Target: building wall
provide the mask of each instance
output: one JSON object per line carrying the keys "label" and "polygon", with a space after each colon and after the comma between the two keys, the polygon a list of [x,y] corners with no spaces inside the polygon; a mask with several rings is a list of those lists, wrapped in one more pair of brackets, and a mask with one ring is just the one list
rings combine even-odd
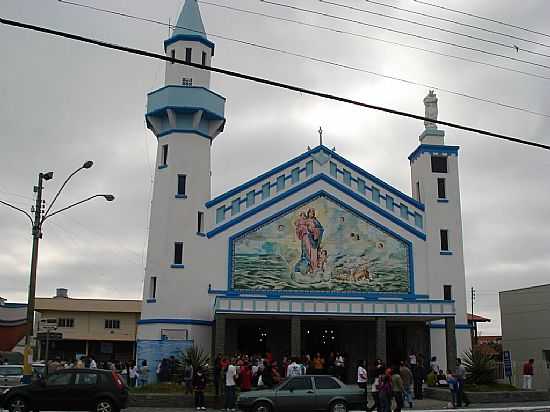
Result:
{"label": "building wall", "polygon": [[[57,319],[64,318],[70,318],[74,319],[74,327],[70,328],[64,327],[58,327],[57,332],[63,333],[63,338],[69,340],[94,340],[117,341],[135,341],[136,337],[137,322],[140,317],[140,313],[101,312],[54,311],[46,310],[37,313],[36,321],[38,326],[41,318],[53,318]],[[120,329],[105,329],[105,319],[114,320],[120,320]]]}
{"label": "building wall", "polygon": [[521,365],[531,358],[535,359],[535,368],[534,387],[538,389],[550,389],[549,364],[550,358],[545,360],[544,351],[548,351],[550,356],[550,308],[550,284],[536,287],[500,292],[500,302],[503,350],[511,351],[512,360],[518,364],[518,374],[521,374]]}

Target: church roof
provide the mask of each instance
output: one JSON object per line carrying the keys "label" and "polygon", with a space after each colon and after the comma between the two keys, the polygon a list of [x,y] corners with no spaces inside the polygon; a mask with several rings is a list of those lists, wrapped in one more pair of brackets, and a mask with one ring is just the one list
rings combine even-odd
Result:
{"label": "church roof", "polygon": [[421,203],[381,180],[324,146],[320,145],[264,173],[259,176],[216,197],[205,204],[208,209],[216,207],[215,227],[207,233],[207,237],[212,237],[245,219],[298,192],[318,182],[322,182],[355,200],[422,239],[426,238],[423,226],[425,206]]}
{"label": "church roof", "polygon": [[165,41],[165,48],[176,41],[181,40],[185,40],[198,41],[213,49],[215,44],[208,40],[205,30],[197,0],[185,0],[185,2],[180,13],[174,30],[171,37]]}

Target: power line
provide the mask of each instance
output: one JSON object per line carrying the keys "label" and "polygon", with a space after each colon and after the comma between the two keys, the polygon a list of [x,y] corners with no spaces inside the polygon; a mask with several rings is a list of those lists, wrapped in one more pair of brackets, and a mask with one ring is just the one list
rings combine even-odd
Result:
{"label": "power line", "polygon": [[417,0],[411,0],[417,3],[429,6],[438,8],[455,13],[456,13],[495,23],[505,26],[525,31],[531,33],[540,35],[550,37],[550,34],[548,34],[533,30],[525,27],[514,25],[509,23],[494,19],[478,15],[471,13],[458,10],[431,3],[425,1]]}
{"label": "power line", "polygon": [[[502,70],[516,73],[545,80],[550,80],[550,77],[534,73],[497,65],[467,58],[448,54],[424,48],[402,43],[338,29],[309,23],[303,21],[286,18],[234,7],[210,2],[202,0],[197,0],[202,4],[227,9],[234,11],[268,18],[276,20],[294,23],[302,26],[320,29],[340,34],[345,34],[357,37],[380,42],[429,53],[458,60],[477,64]],[[100,8],[85,4],[64,0],[58,0],[58,2],[102,12],[138,20],[162,25],[170,27],[181,27],[168,24],[157,20],[137,16],[112,10]],[[199,32],[207,35],[229,41],[240,41],[228,37],[206,32]],[[187,30],[198,32],[190,28],[182,27],[183,28]]]}
{"label": "power line", "polygon": [[402,18],[385,14],[364,9],[327,0],[319,0],[320,2],[338,7],[369,14],[387,18],[394,20],[400,21],[431,29],[479,41],[494,45],[516,50],[516,52],[522,51],[531,54],[550,58],[550,55],[526,49],[520,48],[516,45],[512,45],[476,36],[447,29],[441,27],[423,23],[414,20]]}
{"label": "power line", "polygon": [[480,49],[456,43],[446,41],[412,33],[372,24],[357,20],[309,9],[301,8],[299,7],[267,0],[260,0],[262,2],[280,7],[291,9],[330,18],[354,23],[365,26],[372,27],[404,35],[442,44],[448,45],[471,51],[479,52],[485,54],[494,56],[543,68],[550,69],[550,66],[526,60],[487,51],[487,50]]}
{"label": "power line", "polygon": [[520,111],[534,115],[550,118],[550,115],[485,98],[475,96],[462,92],[452,90],[393,76],[387,75],[373,71],[345,64],[306,55],[299,53],[247,41],[237,39],[215,34],[198,31],[186,27],[175,25],[170,25],[161,21],[136,16],[112,10],[102,9],[89,5],[62,0],[57,0],[65,4],[75,5],[96,11],[117,15],[132,19],[140,20],[161,25],[167,25],[174,28],[180,28],[184,29],[229,41],[283,54],[304,59],[318,63],[326,64],[340,68],[356,71],[408,84],[432,89],[458,96],[495,105],[506,108]]}
{"label": "power line", "polygon": [[174,63],[222,74],[228,76],[242,79],[257,83],[293,91],[343,103],[379,111],[399,116],[423,121],[427,121],[449,127],[492,137],[503,140],[535,147],[547,150],[550,150],[550,145],[545,144],[501,134],[456,123],[428,118],[426,117],[381,106],[371,104],[335,95],[284,83],[243,73],[215,67],[189,62],[140,49],[133,48],[56,30],[12,20],[0,18],[0,23],[69,39],[95,45],[106,48]]}
{"label": "power line", "polygon": [[462,26],[475,29],[489,33],[510,38],[545,47],[550,47],[550,45],[532,40],[527,39],[509,34],[470,24],[451,19],[446,18],[404,8],[393,5],[387,4],[372,0],[362,0],[368,3],[390,8],[401,11],[421,16]]}

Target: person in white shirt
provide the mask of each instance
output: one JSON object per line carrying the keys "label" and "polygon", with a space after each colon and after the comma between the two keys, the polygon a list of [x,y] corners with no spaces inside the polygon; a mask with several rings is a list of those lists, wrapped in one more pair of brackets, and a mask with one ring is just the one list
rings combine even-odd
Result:
{"label": "person in white shirt", "polygon": [[129,378],[131,385],[131,387],[135,387],[136,386],[138,375],[139,377],[138,369],[134,362],[131,362],[131,364],[129,370]]}
{"label": "person in white shirt", "polygon": [[365,362],[361,360],[358,362],[357,373],[357,382],[358,386],[366,391],[368,378],[366,369],[365,368]]}
{"label": "person in white shirt", "polygon": [[91,357],[90,364],[90,369],[97,369],[97,364],[94,357]]}
{"label": "person in white shirt", "polygon": [[232,358],[229,363],[225,376],[225,396],[224,411],[235,411],[235,392],[236,380],[238,377],[237,369],[235,365],[235,360],[236,359]]}
{"label": "person in white shirt", "polygon": [[293,359],[291,364],[288,365],[287,370],[287,375],[288,377],[297,376],[301,376],[303,373],[303,366],[297,363],[295,359]]}

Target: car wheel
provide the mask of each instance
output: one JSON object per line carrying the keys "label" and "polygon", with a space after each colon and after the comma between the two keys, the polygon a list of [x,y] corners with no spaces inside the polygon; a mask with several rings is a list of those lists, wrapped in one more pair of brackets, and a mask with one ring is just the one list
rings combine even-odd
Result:
{"label": "car wheel", "polygon": [[347,404],[343,401],[339,400],[337,400],[330,405],[330,412],[347,412],[348,410]]}
{"label": "car wheel", "polygon": [[8,410],[11,412],[26,412],[28,411],[28,407],[27,402],[24,398],[18,397],[13,397],[8,403]]}
{"label": "car wheel", "polygon": [[266,402],[259,402],[255,404],[254,405],[252,409],[253,412],[272,412],[272,408],[270,404]]}
{"label": "car wheel", "polygon": [[111,400],[107,399],[101,399],[97,401],[96,405],[95,412],[118,412],[118,409]]}

